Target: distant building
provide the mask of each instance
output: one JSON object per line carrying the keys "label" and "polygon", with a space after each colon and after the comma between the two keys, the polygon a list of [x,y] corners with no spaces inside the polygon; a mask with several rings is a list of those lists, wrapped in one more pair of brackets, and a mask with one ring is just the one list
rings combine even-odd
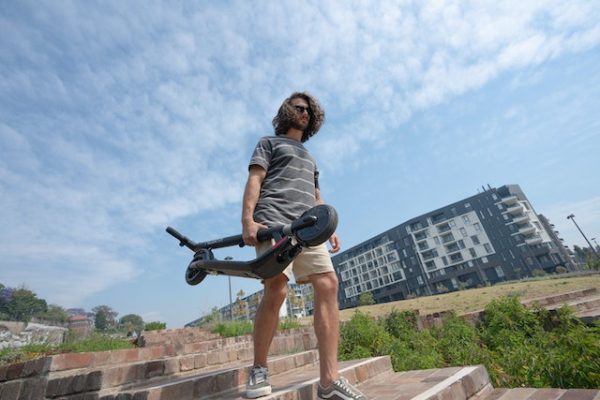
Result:
{"label": "distant building", "polygon": [[378,303],[399,300],[417,296],[435,294],[532,276],[536,270],[552,274],[560,266],[570,270],[576,269],[568,251],[547,219],[537,214],[521,189],[518,185],[506,185],[499,188],[489,188],[476,195],[414,218],[363,242],[333,257],[340,284],[339,297],[340,309],[359,305],[359,295],[364,292],[371,292]]}
{"label": "distant building", "polygon": [[[279,314],[279,318],[297,318],[311,315],[313,311],[312,285],[298,285],[291,282],[288,286],[288,295],[281,308]],[[264,293],[264,289],[256,292],[223,307],[218,310],[221,320],[254,320],[258,306]],[[188,327],[201,326],[210,315],[205,316],[190,322],[184,326]]]}
{"label": "distant building", "polygon": [[76,337],[86,337],[92,332],[94,328],[94,324],[92,319],[88,315],[84,314],[78,315],[71,315],[68,320],[68,328],[73,332]]}

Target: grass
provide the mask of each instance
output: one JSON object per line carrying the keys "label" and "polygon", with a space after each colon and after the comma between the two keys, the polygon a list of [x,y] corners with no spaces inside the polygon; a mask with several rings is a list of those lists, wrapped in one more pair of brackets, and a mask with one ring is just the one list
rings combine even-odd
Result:
{"label": "grass", "polygon": [[[393,310],[399,311],[418,310],[423,315],[444,311],[453,310],[459,315],[483,309],[492,300],[508,295],[519,295],[522,301],[589,288],[600,288],[600,274],[584,276],[559,278],[555,277],[544,277],[527,280],[510,282],[476,289],[472,289],[387,303],[359,307],[340,311],[340,319],[344,321],[349,320],[357,309],[375,317],[387,315]],[[312,324],[312,316],[302,320],[304,324]]]}
{"label": "grass", "polygon": [[135,347],[129,340],[114,338],[106,335],[96,334],[92,334],[91,336],[82,340],[70,340],[61,345],[55,346],[47,344],[31,344],[16,348],[5,348],[0,350],[0,365],[26,361],[43,356],[63,353],[105,351],[131,348]]}

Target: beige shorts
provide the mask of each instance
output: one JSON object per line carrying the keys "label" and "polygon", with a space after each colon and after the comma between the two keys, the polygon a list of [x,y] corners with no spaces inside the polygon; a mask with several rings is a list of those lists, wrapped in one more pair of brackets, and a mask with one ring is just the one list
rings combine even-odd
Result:
{"label": "beige shorts", "polygon": [[[309,275],[331,272],[335,272],[329,252],[325,243],[320,245],[313,247],[305,247],[301,252],[288,266],[283,272],[289,281],[293,273],[297,284],[309,283]],[[269,241],[260,242],[256,248],[256,254],[259,255],[271,248],[273,242]]]}

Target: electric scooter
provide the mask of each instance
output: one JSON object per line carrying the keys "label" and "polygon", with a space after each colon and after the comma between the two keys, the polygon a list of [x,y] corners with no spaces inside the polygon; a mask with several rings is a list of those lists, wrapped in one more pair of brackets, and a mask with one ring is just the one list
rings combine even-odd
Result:
{"label": "electric scooter", "polygon": [[311,247],[319,245],[327,241],[336,230],[338,222],[337,212],[331,205],[318,205],[306,211],[300,218],[288,224],[261,230],[257,233],[258,241],[272,240],[276,243],[270,249],[253,260],[247,261],[217,260],[211,250],[231,246],[245,246],[242,235],[231,236],[210,241],[197,243],[189,239],[170,226],[166,228],[167,232],[178,240],[181,247],[185,246],[195,253],[185,272],[185,281],[190,285],[196,285],[202,282],[208,274],[237,276],[264,280],[275,276],[282,272],[305,247]]}

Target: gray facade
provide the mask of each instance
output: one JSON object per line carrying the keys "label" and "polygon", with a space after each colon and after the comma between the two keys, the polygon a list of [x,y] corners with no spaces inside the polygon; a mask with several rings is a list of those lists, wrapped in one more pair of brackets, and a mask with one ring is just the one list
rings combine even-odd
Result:
{"label": "gray facade", "polygon": [[378,303],[400,300],[417,296],[435,294],[532,276],[536,270],[553,273],[559,265],[573,271],[574,266],[562,242],[554,231],[548,231],[549,223],[544,217],[540,218],[518,185],[507,185],[497,188],[489,188],[478,194],[407,221],[333,257],[333,261],[340,282],[339,299],[341,309],[359,305],[359,295],[364,292],[371,292]]}

